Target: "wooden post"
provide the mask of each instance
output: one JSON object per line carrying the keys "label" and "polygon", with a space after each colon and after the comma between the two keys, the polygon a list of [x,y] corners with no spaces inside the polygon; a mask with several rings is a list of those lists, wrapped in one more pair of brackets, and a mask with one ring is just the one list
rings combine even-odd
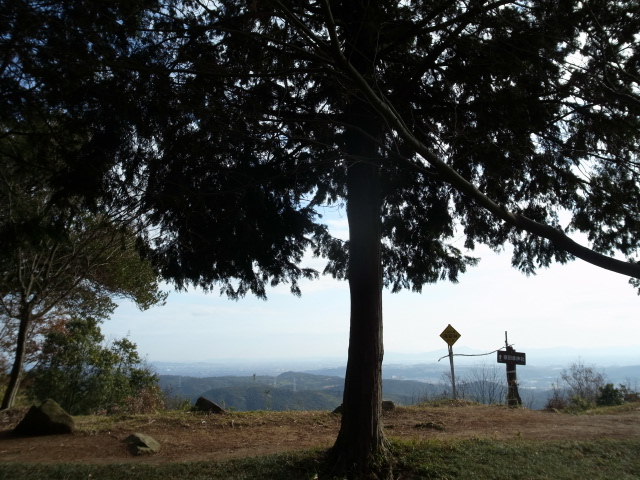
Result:
{"label": "wooden post", "polygon": [[[519,397],[517,378],[516,367],[516,363],[512,362],[507,362],[506,364],[507,384],[508,388],[507,397],[507,402],[508,406],[522,406],[522,401],[520,395]],[[516,352],[514,348],[508,345],[507,338],[507,333],[505,330],[505,336],[506,352],[511,353]]]}

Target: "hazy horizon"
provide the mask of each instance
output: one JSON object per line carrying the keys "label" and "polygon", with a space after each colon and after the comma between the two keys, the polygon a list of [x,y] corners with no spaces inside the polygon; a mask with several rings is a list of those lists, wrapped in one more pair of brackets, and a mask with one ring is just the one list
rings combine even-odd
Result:
{"label": "hazy horizon", "polygon": [[[531,366],[536,367],[565,366],[576,362],[599,367],[640,366],[640,359],[635,348],[606,348],[582,349],[567,347],[556,347],[545,349],[530,349],[526,351],[527,357],[527,365],[521,367]],[[191,361],[176,361],[147,358],[149,362],[154,364],[215,365],[241,366],[246,365],[270,365],[283,364],[300,365],[315,364],[338,367],[346,365],[347,360],[346,356],[342,357],[304,356],[300,357],[275,357],[253,358],[232,357],[226,358],[207,358]],[[440,351],[404,353],[400,352],[389,352],[384,356],[383,364],[390,365],[425,365],[440,364],[449,366],[448,356],[446,350]],[[470,366],[476,364],[497,364],[495,352],[488,355],[478,355],[476,350],[464,347],[454,348],[454,361],[456,365]]]}
{"label": "hazy horizon", "polygon": [[[554,348],[583,350],[604,349],[640,351],[640,323],[638,319],[640,299],[626,277],[580,261],[538,270],[537,275],[527,277],[511,267],[510,248],[499,254],[482,245],[474,251],[463,253],[482,258],[480,264],[461,275],[458,284],[443,282],[425,286],[421,294],[408,291],[392,294],[386,289],[383,293],[384,336],[385,352],[400,354],[442,351],[445,356],[448,348],[439,335],[449,323],[462,335],[453,349],[466,348],[487,353],[505,345],[505,330],[516,350],[525,352]],[[349,294],[347,282],[321,276],[317,281],[301,281],[302,297],[294,297],[285,284],[267,291],[267,302],[250,296],[235,302],[213,293],[191,290],[185,293],[171,292],[166,305],[141,312],[130,302],[122,302],[110,320],[103,324],[103,331],[110,339],[128,336],[138,347],[140,354],[150,360],[192,362],[213,359],[241,358],[246,359],[324,357],[347,358],[349,331]],[[337,238],[347,238],[347,218],[336,211],[326,221]],[[303,265],[322,271],[325,261],[308,256]],[[460,236],[454,243],[459,246],[462,240]]]}

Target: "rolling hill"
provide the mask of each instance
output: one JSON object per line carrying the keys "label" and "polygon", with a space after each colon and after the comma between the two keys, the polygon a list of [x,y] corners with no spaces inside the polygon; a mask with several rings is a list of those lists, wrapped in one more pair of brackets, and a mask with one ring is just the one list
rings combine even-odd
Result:
{"label": "rolling hill", "polygon": [[[337,376],[323,375],[295,372],[286,372],[276,376],[229,376],[200,378],[194,377],[170,375],[160,375],[160,387],[170,396],[187,399],[193,403],[198,397],[202,396],[218,404],[224,408],[238,411],[265,410],[281,411],[286,410],[332,410],[341,404],[344,379]],[[383,398],[399,405],[408,405],[416,403],[425,398],[432,397],[438,393],[438,387],[422,382],[406,380],[383,379]]]}

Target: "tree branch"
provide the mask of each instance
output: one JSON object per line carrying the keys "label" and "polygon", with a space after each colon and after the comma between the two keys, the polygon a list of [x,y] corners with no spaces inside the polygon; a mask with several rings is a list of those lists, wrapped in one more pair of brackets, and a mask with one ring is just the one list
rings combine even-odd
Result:
{"label": "tree branch", "polygon": [[[331,45],[335,61],[346,73],[366,97],[370,104],[407,143],[442,175],[443,179],[462,192],[469,196],[477,203],[499,218],[515,228],[524,230],[551,241],[558,247],[587,262],[608,270],[632,277],[640,278],[640,264],[625,262],[596,252],[577,243],[560,230],[549,225],[537,222],[522,215],[510,211],[504,206],[500,205],[484,194],[473,184],[467,180],[440,158],[418,139],[406,126],[393,107],[376,93],[366,80],[355,68],[344,55],[337,42],[332,41]],[[331,38],[338,38],[328,2],[324,0],[323,5],[325,10],[326,22]]]}

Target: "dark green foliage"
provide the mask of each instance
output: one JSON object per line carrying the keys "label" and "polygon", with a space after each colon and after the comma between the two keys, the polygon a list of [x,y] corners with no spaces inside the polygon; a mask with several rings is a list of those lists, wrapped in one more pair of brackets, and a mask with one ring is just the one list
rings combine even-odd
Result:
{"label": "dark green foliage", "polygon": [[[296,279],[313,273],[294,268],[305,248],[312,245],[317,253],[330,257],[327,271],[340,278],[347,278],[347,245],[330,237],[320,224],[319,207],[324,203],[339,203],[346,193],[346,173],[354,158],[344,157],[348,139],[343,125],[350,123],[344,110],[344,98],[334,77],[321,75],[324,70],[293,30],[272,20],[255,23],[249,13],[226,1],[223,8],[163,20],[163,25],[189,36],[187,44],[165,44],[174,50],[165,49],[166,58],[176,61],[175,70],[156,70],[148,77],[149,90],[141,93],[140,98],[167,96],[174,98],[158,116],[151,101],[140,105],[148,129],[153,129],[154,147],[146,199],[155,219],[181,241],[161,244],[157,252],[167,262],[164,273],[180,282],[191,282],[209,288],[212,283],[221,283],[223,292],[234,298],[250,291],[263,297],[265,284],[289,281],[297,293]],[[402,162],[397,166],[391,150],[391,158],[383,160],[383,237],[383,258],[385,282],[395,290],[411,287],[419,290],[423,284],[446,278],[454,280],[473,261],[440,240],[453,236],[448,195],[426,189],[435,185],[432,178],[413,173]],[[320,17],[309,22],[319,26]],[[255,55],[264,48],[268,54]],[[210,40],[219,34],[220,42]]]}
{"label": "dark green foliage", "polygon": [[[319,206],[345,202],[347,169],[358,160],[347,148],[348,139],[379,113],[365,104],[360,88],[338,63],[326,35],[327,18],[314,2],[242,4],[226,0],[207,10],[190,3],[166,0],[161,10],[151,1],[113,3],[109,8],[80,2],[76,8],[59,1],[42,10],[27,1],[11,2],[6,17],[8,40],[1,45],[12,59],[4,73],[7,122],[36,114],[42,128],[64,132],[91,132],[90,141],[71,152],[65,150],[55,185],[93,197],[102,193],[124,202],[123,178],[137,187],[132,200],[150,214],[162,233],[154,253],[165,274],[182,286],[192,283],[208,289],[217,284],[233,299],[250,292],[264,297],[268,285],[289,282],[294,293],[299,293],[297,280],[316,274],[297,265],[308,246],[330,259],[326,271],[340,278],[347,278],[348,244],[331,238],[321,224]],[[631,257],[637,246],[637,174],[633,164],[638,152],[637,47],[633,38],[639,24],[637,1],[621,5],[595,0],[588,2],[463,3],[459,2],[382,2],[361,11],[340,2],[330,3],[340,39],[352,62],[404,120],[413,135],[497,203],[539,222],[589,234],[596,250],[609,253],[616,249]],[[499,249],[507,240],[515,245],[513,264],[529,274],[555,260],[563,262],[573,258],[550,243],[497,220],[416,155],[410,143],[379,117],[365,141],[376,143],[380,175],[383,282],[394,290],[421,286],[442,279],[455,280],[474,260],[447,243],[461,225],[468,248],[482,242]],[[349,27],[361,21],[376,34],[351,41]],[[559,213],[570,211],[573,220],[560,226]],[[55,107],[63,114],[54,121],[44,113]],[[20,79],[36,82],[37,89],[26,89]],[[584,56],[581,64],[571,61],[578,54]],[[313,43],[310,31],[325,43]],[[354,101],[362,114],[352,115]],[[294,23],[298,17],[309,31]]]}
{"label": "dark green foliage", "polygon": [[100,410],[107,411],[116,407],[123,407],[129,397],[134,397],[157,384],[157,376],[149,370],[137,353],[135,344],[124,338],[105,345],[97,320],[90,319],[75,319],[68,321],[61,330],[50,332],[47,336],[37,365],[31,372],[30,395],[41,401],[50,398],[57,402],[72,415],[93,413]]}
{"label": "dark green foliage", "polygon": [[156,271],[138,255],[136,244],[143,251],[145,242],[138,238],[141,217],[113,203],[114,191],[105,191],[103,181],[108,178],[124,186],[118,174],[114,172],[110,148],[121,131],[113,120],[115,106],[119,104],[113,67],[131,46],[129,42],[139,23],[141,6],[151,6],[152,2],[112,2],[108,4],[8,0],[1,1],[0,80],[0,303],[1,353],[3,370],[9,367],[9,356],[14,360],[9,383],[1,408],[11,407],[17,393],[25,359],[31,361],[40,348],[39,341],[48,328],[63,321],[68,314],[105,319],[115,308],[114,297],[131,298],[143,309],[163,302],[166,295],[158,290]]}
{"label": "dark green foliage", "polygon": [[622,389],[615,388],[612,383],[608,383],[599,389],[600,392],[596,401],[597,406],[611,406],[620,405],[625,402],[625,397],[624,393]]}
{"label": "dark green foliage", "polygon": [[[116,2],[106,7],[90,3],[54,2],[46,8],[29,1],[7,2],[4,19],[7,34],[0,46],[6,61],[2,76],[3,122],[7,131],[33,138],[87,138],[87,142],[58,142],[54,185],[68,193],[80,193],[95,200],[100,194],[122,203],[136,202],[160,228],[154,255],[165,275],[181,286],[192,283],[208,289],[217,284],[233,299],[250,292],[263,297],[268,285],[289,282],[294,293],[299,293],[297,281],[316,273],[298,266],[306,247],[328,258],[327,273],[347,279],[348,245],[329,236],[320,221],[320,205],[344,203],[348,168],[364,160],[349,150],[352,141],[376,143],[374,164],[380,173],[381,256],[384,284],[395,290],[422,286],[441,279],[455,280],[474,260],[447,243],[460,226],[469,248],[480,242],[499,249],[507,240],[515,245],[513,264],[528,274],[555,260],[563,262],[573,258],[549,241],[500,221],[418,156],[411,143],[383,118],[328,44],[329,17],[313,2],[237,4],[226,0],[207,10],[191,3],[166,0],[160,10],[154,1]],[[539,3],[384,2],[359,10],[346,2],[331,2],[337,38],[353,65],[399,115],[413,136],[498,204],[560,229],[587,232],[595,251],[632,256],[638,245],[636,156],[638,152],[638,53],[634,35],[639,31],[638,4],[595,0]],[[35,155],[36,163],[51,168],[50,155]],[[561,226],[558,214],[569,212],[572,221]],[[136,188],[123,190],[124,180]]]}
{"label": "dark green foliage", "polygon": [[81,194],[94,207],[98,206],[95,200],[110,192],[102,188],[105,174],[112,178],[113,148],[120,149],[116,143],[132,134],[123,122],[114,120],[116,116],[124,121],[127,103],[122,101],[117,65],[133,50],[132,40],[141,24],[141,9],[154,7],[157,3],[149,0],[117,1],[107,3],[54,1],[46,3],[30,0],[1,0],[0,7],[3,13],[0,23],[3,34],[0,40],[0,120],[3,140],[12,142],[25,138],[36,152],[28,158],[19,151],[8,149],[3,151],[21,162],[23,167],[36,174],[40,168],[49,174],[56,189],[63,188],[66,195],[56,195],[57,202],[63,202],[71,194]]}

